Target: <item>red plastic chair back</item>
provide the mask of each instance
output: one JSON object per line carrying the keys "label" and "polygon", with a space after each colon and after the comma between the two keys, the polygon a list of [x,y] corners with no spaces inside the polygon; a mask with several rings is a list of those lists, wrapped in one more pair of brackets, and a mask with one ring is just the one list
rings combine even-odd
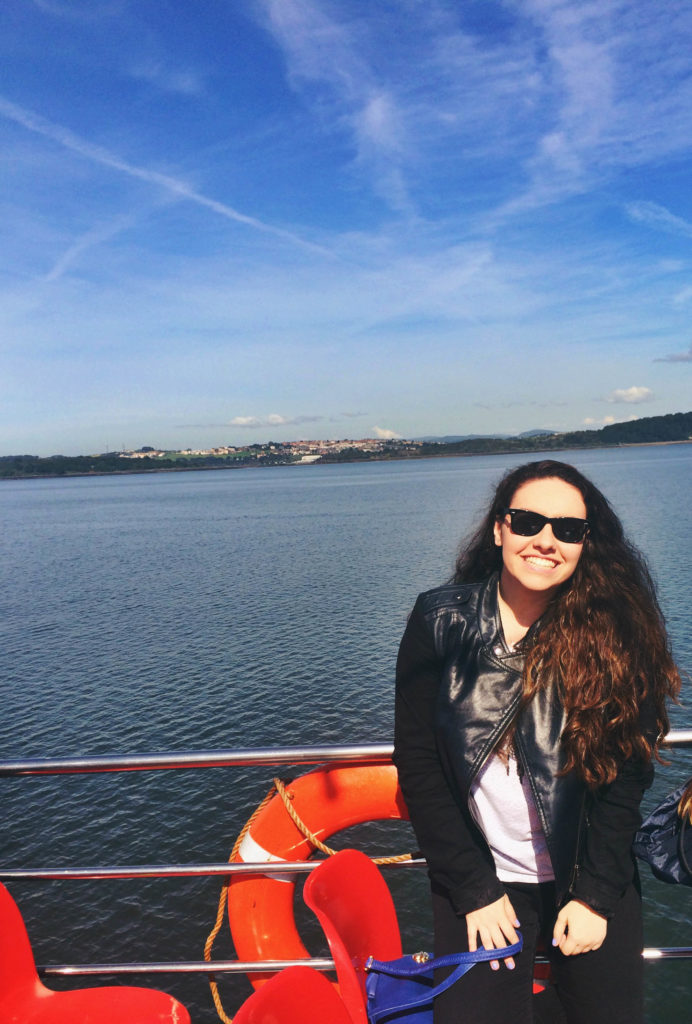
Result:
{"label": "red plastic chair back", "polygon": [[12,988],[40,985],[37,974],[30,942],[22,916],[14,900],[5,886],[0,882],[0,996]]}
{"label": "red plastic chair back", "polygon": [[122,986],[82,989],[64,992],[53,991],[44,986],[38,977],[28,935],[20,911],[5,886],[0,884],[0,1024],[110,1024],[190,1024],[190,1017],[185,1007],[171,996],[157,990]]}
{"label": "red plastic chair back", "polygon": [[286,969],[275,975],[243,1004],[233,1018],[233,1024],[352,1024],[351,1018],[341,998],[326,977],[309,967],[297,966]]}
{"label": "red plastic chair back", "polygon": [[366,855],[357,850],[344,850],[327,859],[311,872],[304,886],[304,900],[320,921],[335,961],[341,995],[355,1024],[367,1024],[364,963],[371,954],[378,959],[392,959],[402,955],[400,934],[395,907],[387,885],[378,869]]}

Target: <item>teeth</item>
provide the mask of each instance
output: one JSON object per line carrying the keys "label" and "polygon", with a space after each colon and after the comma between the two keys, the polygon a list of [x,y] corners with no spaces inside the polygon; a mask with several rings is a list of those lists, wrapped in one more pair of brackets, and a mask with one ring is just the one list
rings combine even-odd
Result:
{"label": "teeth", "polygon": [[557,564],[554,560],[537,556],[527,556],[526,561],[539,567],[547,567],[552,568]]}

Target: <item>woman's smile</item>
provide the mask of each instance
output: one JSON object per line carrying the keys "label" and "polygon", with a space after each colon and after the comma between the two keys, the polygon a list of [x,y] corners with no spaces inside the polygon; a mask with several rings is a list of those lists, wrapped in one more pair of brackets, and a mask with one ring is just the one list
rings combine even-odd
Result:
{"label": "woman's smile", "polygon": [[559,564],[557,560],[535,555],[529,555],[524,558],[530,564],[542,568],[552,569]]}

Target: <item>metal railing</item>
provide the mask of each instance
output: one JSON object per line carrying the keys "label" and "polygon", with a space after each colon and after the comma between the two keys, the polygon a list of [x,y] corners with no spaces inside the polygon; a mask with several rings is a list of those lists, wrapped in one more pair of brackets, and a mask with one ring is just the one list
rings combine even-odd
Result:
{"label": "metal railing", "polygon": [[[0,868],[0,880],[65,880],[88,879],[97,880],[166,877],[177,877],[250,875],[293,874],[309,873],[319,864],[319,860],[288,862],[283,860],[272,862],[248,862],[189,865],[154,865],[65,868]],[[426,866],[423,858],[413,858],[409,860],[383,866],[389,868],[407,868],[413,866]]]}
{"label": "metal railing", "polygon": [[[174,770],[219,767],[303,764],[308,765],[338,762],[349,763],[389,763],[394,749],[391,744],[368,745],[309,747],[264,748],[201,752],[141,754],[143,755],[106,755],[87,757],[12,760],[0,762],[0,776],[105,773],[124,771]],[[689,730],[689,745],[692,745],[692,730]]]}
{"label": "metal railing", "polygon": [[[107,773],[121,771],[179,770],[218,767],[304,764],[309,765],[339,762],[347,764],[365,762],[377,764],[390,763],[393,750],[392,744],[371,744],[315,747],[264,748],[176,753],[155,753],[136,755],[106,755],[59,758],[0,761],[0,776],[82,774]],[[674,747],[692,747],[692,729],[686,730],[672,730],[666,737],[664,745]]]}
{"label": "metal railing", "polygon": [[[108,755],[0,761],[0,777],[36,775],[92,774],[120,772],[200,769],[214,767],[338,764],[388,764],[393,752],[392,744],[371,744],[315,747],[266,748],[131,755]],[[119,879],[242,875],[299,874],[311,872],[320,861],[172,865],[148,865],[42,868],[13,868],[0,866],[0,880],[31,880]],[[331,958],[312,958],[308,960],[236,961],[204,961],[103,964],[39,965],[40,973],[47,976],[127,975],[168,973],[175,974],[274,973],[287,967],[306,963],[318,970],[332,970],[335,964]],[[692,959],[692,947],[645,948],[642,956],[648,961],[675,959]],[[672,730],[665,740],[666,746],[692,748],[692,730]],[[425,865],[423,858],[413,858],[408,861],[385,865],[387,870]]]}

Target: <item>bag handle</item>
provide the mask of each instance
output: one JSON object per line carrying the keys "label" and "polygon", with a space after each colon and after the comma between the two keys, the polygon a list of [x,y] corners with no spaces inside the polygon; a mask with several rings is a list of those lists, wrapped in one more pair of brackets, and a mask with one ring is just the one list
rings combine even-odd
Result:
{"label": "bag handle", "polygon": [[518,932],[519,940],[514,944],[494,949],[481,948],[474,951],[467,951],[429,959],[421,963],[412,962],[410,966],[402,964],[396,961],[380,961],[371,956],[365,963],[365,970],[388,974],[398,977],[415,977],[419,975],[428,973],[432,970],[450,966],[463,965],[472,966],[476,963],[508,958],[521,951],[523,944],[522,932]]}
{"label": "bag handle", "polygon": [[411,967],[398,966],[389,962],[381,962],[370,957],[365,965],[366,970],[389,974],[400,977],[414,977],[440,967],[457,965],[456,970],[439,984],[423,991],[420,995],[409,999],[404,1004],[384,1006],[379,1010],[369,1009],[369,1018],[372,1024],[376,1024],[380,1017],[389,1016],[431,1003],[434,998],[449,988],[477,963],[505,958],[521,951],[523,944],[523,937],[519,931],[519,941],[509,946],[498,949],[487,950],[482,949],[439,957]]}

